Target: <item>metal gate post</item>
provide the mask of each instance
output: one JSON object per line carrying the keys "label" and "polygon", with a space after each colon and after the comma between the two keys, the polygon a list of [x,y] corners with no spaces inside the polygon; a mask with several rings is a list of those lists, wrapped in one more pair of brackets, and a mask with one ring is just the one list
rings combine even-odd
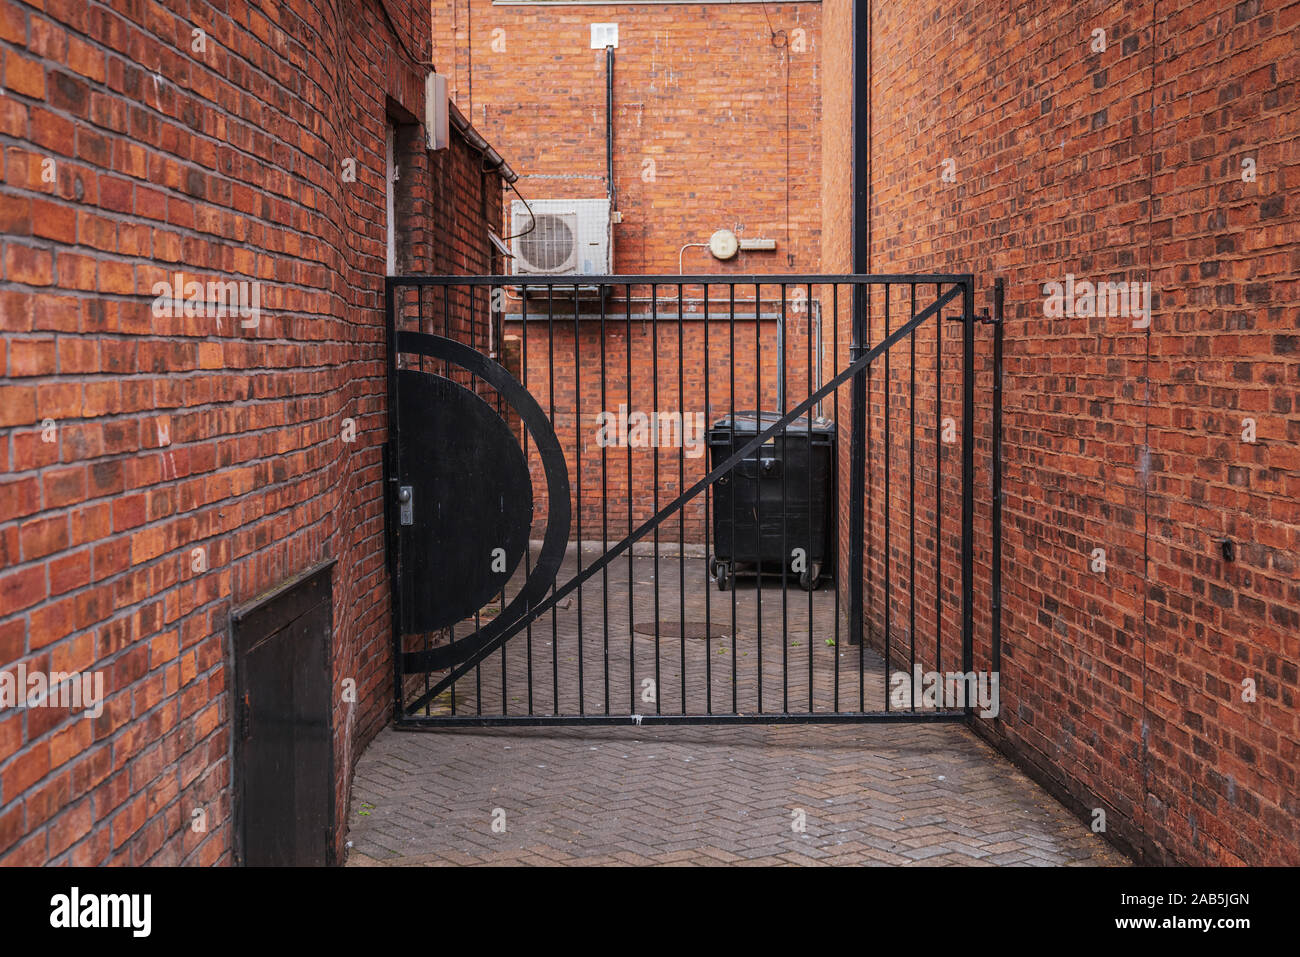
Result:
{"label": "metal gate post", "polygon": [[[860,645],[863,639],[864,509],[865,486],[867,395],[865,369],[854,374],[851,393],[850,515],[849,600],[849,640],[851,645]],[[859,359],[867,347],[867,298],[870,293],[868,287],[858,285],[853,288],[852,309],[852,334],[850,350],[851,362]]]}
{"label": "metal gate post", "polygon": [[[974,277],[967,277],[963,283],[963,410],[962,443],[962,517],[961,544],[962,610],[962,669],[968,676],[973,669],[973,553],[974,473],[974,391],[975,325],[977,321],[974,310]],[[968,714],[974,713],[971,704],[967,699],[966,708]]]}
{"label": "metal gate post", "polygon": [[390,276],[385,282],[385,311],[387,390],[387,436],[385,450],[384,521],[387,557],[389,567],[395,720],[399,720],[403,717],[402,620],[400,601],[400,588],[401,574],[398,535],[395,528],[393,502],[393,494],[399,475],[399,426],[397,404],[397,360],[395,286]]}

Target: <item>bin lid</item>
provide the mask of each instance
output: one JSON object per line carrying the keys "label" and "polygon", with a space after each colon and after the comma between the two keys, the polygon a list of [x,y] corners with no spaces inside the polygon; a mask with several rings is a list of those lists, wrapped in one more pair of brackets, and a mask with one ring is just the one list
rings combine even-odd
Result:
{"label": "bin lid", "polygon": [[[775,411],[761,411],[737,411],[734,416],[728,415],[714,422],[712,426],[712,430],[734,431],[738,433],[756,434],[776,424],[783,417],[782,413]],[[811,422],[811,430],[812,434],[834,435],[836,430],[835,421],[825,417],[814,417]],[[809,430],[809,416],[804,414],[787,425],[786,432],[792,434],[807,434]]]}

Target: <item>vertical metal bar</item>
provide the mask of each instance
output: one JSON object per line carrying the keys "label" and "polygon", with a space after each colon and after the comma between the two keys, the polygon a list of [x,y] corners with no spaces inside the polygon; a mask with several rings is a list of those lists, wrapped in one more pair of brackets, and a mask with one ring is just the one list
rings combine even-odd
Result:
{"label": "vertical metal bar", "polygon": [[[555,370],[554,353],[555,349],[554,328],[554,285],[548,282],[547,287],[548,362],[549,410],[551,429],[555,430]],[[552,622],[552,673],[553,713],[558,716],[561,712],[558,677],[558,614],[556,606],[552,604],[551,612]],[[557,590],[554,580],[551,586],[552,598]]]}
{"label": "vertical metal bar", "polygon": [[[883,464],[884,482],[883,514],[884,518],[883,588],[884,606],[884,711],[890,711],[889,685],[890,681],[892,616],[891,561],[891,459],[892,449],[891,426],[891,371],[890,358],[892,347],[884,350],[883,442],[884,446]],[[884,336],[887,340],[890,333],[890,311],[893,286],[885,285]]]}
{"label": "vertical metal bar", "polygon": [[[860,646],[863,641],[863,567],[865,539],[864,507],[866,451],[866,375],[863,369],[853,375],[851,391],[849,536],[849,566],[845,573],[849,581],[849,642]],[[866,326],[866,301],[870,287],[856,283],[852,288],[850,362],[856,362],[868,348],[868,334]]]}
{"label": "vertical metal bar", "polygon": [[[962,551],[961,564],[962,586],[962,638],[963,672],[969,674],[973,667],[973,529],[974,507],[974,328],[975,324],[973,278],[967,277],[963,282],[963,411],[962,434]],[[966,708],[968,714],[974,710],[967,699]]]}
{"label": "vertical metal bar", "polygon": [[[865,527],[864,552],[868,543],[874,548],[876,543],[874,521],[874,471],[872,454],[874,450],[874,403],[873,360],[865,368],[866,387],[864,453],[864,499]],[[869,550],[863,574],[864,580],[864,627],[867,633],[858,647],[858,665],[860,709],[865,711],[865,644],[875,620],[874,556]],[[874,330],[873,310],[874,284],[869,287],[864,320],[867,333],[866,343],[869,349]],[[887,296],[889,288],[886,282],[881,284]]]}
{"label": "vertical metal bar", "polygon": [[[788,439],[791,430],[787,427],[776,438],[780,452],[778,463],[781,475],[781,552],[782,620],[781,635],[782,657],[782,713],[789,713],[789,670],[788,573],[790,565],[790,549],[788,541],[789,512],[787,492],[787,470],[790,449]],[[778,407],[783,418],[786,411],[785,385],[787,381],[786,370],[787,320],[787,285],[781,282],[780,291],[778,357],[779,379]]]}
{"label": "vertical metal bar", "polygon": [[[637,713],[636,699],[635,592],[635,547],[631,547],[627,554],[628,578],[628,631],[629,649],[628,666],[629,688],[629,713]],[[625,388],[629,416],[633,408],[632,385],[632,363],[631,359],[632,345],[632,286],[629,282],[625,287]],[[634,528],[633,493],[634,488],[632,447],[629,439],[624,438],[626,454],[627,524],[626,534],[630,534]]]}
{"label": "vertical metal bar", "polygon": [[[845,571],[849,578],[849,641],[858,648],[858,672],[859,710],[865,712],[864,645],[863,627],[864,619],[863,592],[865,531],[864,510],[866,457],[867,379],[865,369],[854,374],[851,389],[850,516],[850,545],[849,568]],[[859,283],[854,285],[852,291],[852,336],[850,348],[850,361],[858,361],[869,346],[867,323],[867,299],[871,287]]]}
{"label": "vertical metal bar", "polygon": [[[522,382],[526,392],[528,388],[528,363],[527,340],[528,317],[527,312],[527,285],[520,288],[521,314],[520,326],[521,330],[520,366]],[[528,714],[534,715],[534,691],[532,627],[533,618],[529,614],[526,629],[526,645],[527,661],[526,666]],[[525,581],[531,573],[531,541],[525,547]],[[528,462],[529,436],[528,429],[521,424],[521,431],[526,463]]]}
{"label": "vertical metal bar", "polygon": [[[807,414],[807,533],[805,563],[811,586],[807,589],[808,610],[807,647],[808,669],[808,712],[814,712],[814,677],[813,656],[816,643],[814,624],[813,591],[817,583],[813,573],[815,531],[814,526],[813,487],[814,454],[812,436],[813,412],[811,408]],[[812,285],[808,284],[805,289],[806,323],[806,354],[807,388],[809,396],[814,393],[813,378],[814,362],[812,340]]]}
{"label": "vertical metal bar", "polygon": [[[422,287],[416,287],[417,330],[423,333],[425,329],[425,313],[424,309],[425,291]],[[427,699],[431,686],[430,673],[426,670],[423,674],[424,694]],[[421,646],[424,651],[428,651],[431,646],[431,636],[429,632],[425,632],[421,637]],[[418,367],[423,373],[425,358],[422,352],[418,358]],[[424,710],[426,715],[431,713],[431,701],[426,701]],[[432,293],[437,287],[430,287],[429,292]],[[432,319],[429,324],[432,326]]]}
{"label": "vertical metal bar", "polygon": [[[660,661],[660,579],[659,571],[660,543],[660,525],[656,523],[653,533],[653,582],[655,667],[654,689],[656,714],[661,713],[662,687]],[[658,387],[658,360],[659,345],[657,305],[657,284],[651,283],[651,308],[652,406],[650,413],[656,423],[659,406]],[[652,439],[653,480],[652,485],[653,515],[659,512],[659,449]]]}
{"label": "vertical metal bar", "polygon": [[[909,561],[908,583],[909,593],[909,621],[908,625],[909,647],[909,663],[908,678],[909,684],[913,681],[916,659],[915,649],[916,601],[915,575],[916,571],[915,544],[916,435],[915,430],[916,374],[916,348],[917,330],[913,329],[909,336],[909,513],[909,543],[908,547]],[[910,308],[909,319],[914,319],[916,312],[916,283],[910,283]],[[913,696],[909,696],[911,710],[915,711],[916,703]]]}
{"label": "vertical metal bar", "polygon": [[[604,714],[610,714],[609,675],[609,590],[608,565],[602,568],[602,626]],[[606,358],[606,285],[602,283],[598,291],[600,306],[600,397],[601,412],[608,414]],[[601,551],[609,548],[608,507],[608,461],[607,440],[600,443],[601,469],[601,508],[602,528]]]}
{"label": "vertical metal bar", "polygon": [[[677,283],[677,344],[678,348],[677,367],[678,374],[677,391],[681,430],[678,436],[678,449],[679,471],[677,493],[681,493],[685,488],[685,448],[686,406],[684,392],[684,340],[683,285]],[[679,528],[679,624],[681,701],[682,713],[686,714],[687,683],[686,678],[686,587],[685,564],[685,505],[678,510]]]}
{"label": "vertical metal bar", "polygon": [[[485,287],[486,303],[486,320],[488,331],[486,347],[489,356],[504,363],[504,328],[493,305],[495,294],[493,287]],[[507,686],[507,650],[503,643],[501,650],[501,714],[507,714],[510,699]],[[500,391],[494,390],[497,413],[508,426],[508,408]],[[501,614],[507,606],[506,599],[507,580],[502,583],[498,596],[497,615]],[[524,553],[529,552],[526,537]],[[496,347],[495,353],[492,348],[494,343]]]}
{"label": "vertical metal bar", "polygon": [[[501,663],[501,714],[507,714],[509,698],[507,684],[507,654],[506,643],[503,643],[500,649]],[[499,594],[498,609],[498,614],[505,609],[506,605],[504,584]]]}
{"label": "vertical metal bar", "polygon": [[[583,567],[582,502],[583,475],[582,470],[582,410],[580,340],[581,342],[580,291],[574,286],[574,378],[575,394],[573,415],[575,438],[575,475],[576,501],[575,508],[577,545],[576,550],[576,573],[581,574]],[[583,587],[579,586],[576,592],[578,693],[579,715],[585,714],[585,689],[584,656],[585,634],[583,626]]]}
{"label": "vertical metal bar", "polygon": [[1005,280],[997,277],[994,284],[993,321],[993,392],[991,454],[992,512],[991,516],[992,534],[992,606],[991,673],[1000,677],[1001,646],[1002,512],[1002,447],[1003,355]]}
{"label": "vertical metal bar", "polygon": [[[755,450],[759,466],[756,471],[758,484],[755,499],[756,590],[757,654],[757,711],[762,714],[763,687],[762,597],[763,581],[762,554],[762,517],[761,470],[762,446]],[[763,431],[763,401],[761,387],[761,366],[762,356],[761,333],[761,285],[755,284],[754,310],[755,358],[756,435]]]}
{"label": "vertical metal bar", "polygon": [[[508,712],[509,702],[507,672],[507,642],[500,645],[501,687],[501,698],[500,713],[504,715]],[[493,340],[492,286],[484,286],[485,298],[485,331],[484,352],[490,354],[490,345]],[[505,595],[505,583],[503,582],[499,597],[498,613],[506,608]],[[497,413],[501,415],[501,395],[498,391],[496,395]],[[471,287],[471,296],[474,288]]]}
{"label": "vertical metal bar", "polygon": [[[711,590],[707,575],[707,563],[711,554],[711,500],[715,491],[711,485],[704,494],[705,512],[704,519],[706,572],[704,593],[705,599],[705,640],[706,714],[712,714],[712,674],[711,663],[712,657],[711,634]],[[711,367],[710,363],[709,328],[710,315],[709,310],[711,287],[705,282],[703,289],[704,421],[704,432],[701,438],[705,439],[705,456],[709,455],[707,439],[711,416],[710,391]],[[706,457],[704,468],[706,474],[711,470]]]}
{"label": "vertical metal bar", "polygon": [[[508,713],[509,696],[508,691],[508,678],[507,643],[503,643],[499,648],[501,685],[500,696],[500,714]],[[493,339],[492,288],[484,285],[485,301],[484,321],[485,335],[482,351],[491,357],[490,345]],[[498,598],[498,613],[505,608],[505,582],[503,582]],[[496,391],[496,407],[499,416],[501,413],[501,395]],[[471,298],[475,287],[471,287]]]}
{"label": "vertical metal bar", "polygon": [[[839,713],[840,667],[840,594],[844,563],[840,554],[840,527],[837,507],[831,511],[835,516],[833,541],[827,545],[834,550],[830,560],[835,561],[834,632],[834,651],[833,662],[834,674],[833,711]],[[839,501],[839,436],[841,432],[839,425],[839,388],[832,395],[832,416],[835,423],[835,441],[831,465],[833,480],[833,501]],[[839,283],[831,285],[832,297],[832,331],[833,343],[832,378],[839,374],[838,301]]]}
{"label": "vertical metal bar", "polygon": [[[476,339],[475,288],[472,284],[463,287],[469,301],[469,313],[468,344],[473,348],[477,349]],[[476,714],[481,715],[483,698],[482,689],[482,667],[481,662],[475,665],[475,685],[476,689],[475,702]],[[474,628],[475,634],[481,630],[481,610],[476,608],[474,614]],[[478,384],[466,380],[466,385],[478,395]],[[504,656],[504,644],[499,650]]]}
{"label": "vertical metal bar", "polygon": [[[815,381],[810,385],[810,389],[819,392],[825,380],[824,311],[821,306],[821,299],[811,299],[810,306],[809,322],[813,323],[815,318],[815,332],[814,357]],[[825,416],[824,408],[826,399],[821,399],[816,405],[816,417],[821,418]],[[813,335],[812,328],[810,324],[809,335]],[[813,294],[810,287],[809,296]]]}
{"label": "vertical metal bar", "polygon": [[[935,584],[935,671],[942,673],[943,544],[942,535],[943,502],[942,469],[943,456],[942,379],[944,315],[941,309],[935,316],[936,339],[935,402],[935,564],[934,572]],[[939,282],[936,286],[936,298],[943,295],[943,284]]]}
{"label": "vertical metal bar", "polygon": [[[736,542],[736,468],[727,477],[731,484],[730,497],[730,545],[728,571],[731,596],[731,624],[730,637],[731,645],[732,713],[738,713],[738,696],[737,601],[735,572],[737,555]],[[727,455],[733,454],[736,447],[736,413],[735,392],[736,388],[735,309],[735,283],[729,283],[729,362],[730,442]]]}
{"label": "vertical metal bar", "polygon": [[[441,291],[443,300],[444,337],[452,338],[450,301],[452,293],[452,287],[445,285],[434,287]],[[450,709],[453,716],[457,713],[457,688],[454,681],[450,688]],[[449,638],[449,643],[454,646],[457,640],[455,623],[448,628]],[[448,363],[444,359],[443,366],[443,376],[449,378]]]}
{"label": "vertical metal bar", "polygon": [[388,278],[385,283],[385,310],[387,397],[387,438],[385,450],[388,466],[388,487],[385,491],[386,526],[389,530],[387,541],[391,593],[390,598],[393,670],[394,718],[403,716],[403,693],[402,642],[403,626],[401,602],[402,565],[399,526],[393,520],[393,497],[400,480],[400,424],[397,405],[397,352],[395,290],[393,280]]}

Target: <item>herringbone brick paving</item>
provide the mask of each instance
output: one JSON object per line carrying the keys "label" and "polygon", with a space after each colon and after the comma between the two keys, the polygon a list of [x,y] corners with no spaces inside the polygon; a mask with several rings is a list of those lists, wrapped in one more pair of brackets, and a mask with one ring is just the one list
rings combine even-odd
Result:
{"label": "herringbone brick paving", "polygon": [[[353,787],[349,864],[531,864],[778,864],[1122,864],[1126,860],[961,725],[861,725],[826,726],[628,727],[470,730],[462,728],[423,733],[384,731],[361,758]],[[851,646],[837,629],[834,588],[824,588],[810,597],[796,588],[783,597],[779,579],[742,579],[736,593],[713,592],[703,560],[666,557],[615,560],[604,583],[598,578],[534,626],[457,683],[456,713],[537,713],[604,713],[606,673],[611,714],[653,713],[657,707],[639,694],[658,663],[658,706],[664,713],[757,712],[761,683],[764,711],[878,710],[885,706],[884,660],[872,650]],[[720,639],[682,641],[670,624],[682,618],[719,625]],[[633,624],[654,623],[656,590],[659,620],[670,622],[656,655],[654,637],[633,637]],[[451,714],[451,694],[435,699],[428,713]],[[558,580],[564,582],[577,568],[572,549]],[[504,813],[504,831],[492,829],[496,810]]]}
{"label": "herringbone brick paving", "polygon": [[[472,729],[381,733],[358,763],[350,812],[350,865],[720,865],[922,864],[1121,865],[1127,860],[962,726],[902,725]],[[504,819],[505,831],[494,831],[493,822]],[[806,827],[793,827],[801,810]]]}

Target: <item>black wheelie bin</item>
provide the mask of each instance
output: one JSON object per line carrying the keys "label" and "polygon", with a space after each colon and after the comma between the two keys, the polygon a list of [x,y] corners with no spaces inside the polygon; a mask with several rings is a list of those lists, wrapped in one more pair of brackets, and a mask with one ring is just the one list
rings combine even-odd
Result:
{"label": "black wheelie bin", "polygon": [[[834,420],[806,415],[791,422],[743,458],[713,485],[713,549],[708,569],[722,591],[733,587],[737,571],[759,575],[780,574],[784,568],[808,591],[815,589],[832,564],[831,529],[836,433]],[[707,434],[711,468],[717,467],[759,433],[782,419],[782,413],[745,411],[715,421]]]}

